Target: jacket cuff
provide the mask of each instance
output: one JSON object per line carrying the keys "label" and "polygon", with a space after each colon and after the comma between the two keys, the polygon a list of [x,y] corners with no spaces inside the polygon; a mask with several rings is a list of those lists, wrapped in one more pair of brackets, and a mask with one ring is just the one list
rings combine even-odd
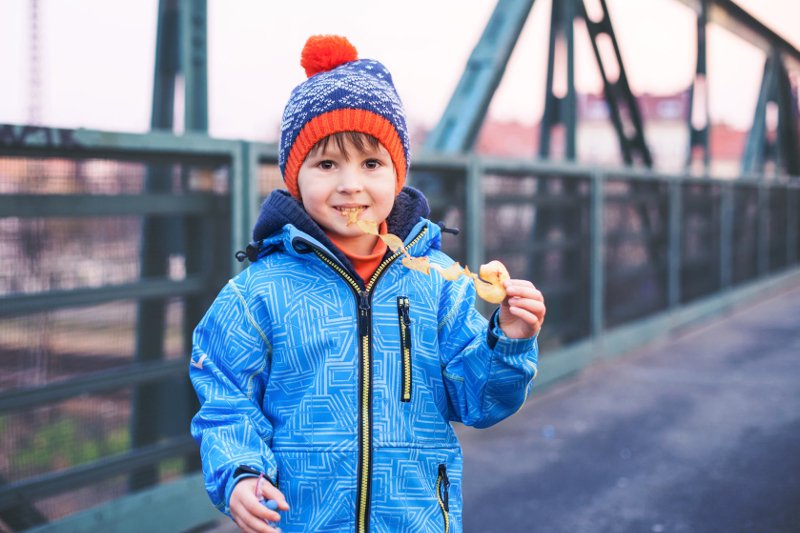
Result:
{"label": "jacket cuff", "polygon": [[502,335],[502,331],[499,327],[499,321],[498,317],[499,311],[498,307],[493,313],[489,320],[487,331],[487,343],[490,349],[494,350],[500,335]]}
{"label": "jacket cuff", "polygon": [[230,498],[233,490],[238,482],[247,478],[257,478],[261,476],[274,486],[277,486],[277,480],[267,474],[258,468],[243,464],[238,466],[232,474],[226,487],[225,498],[225,513],[230,515]]}
{"label": "jacket cuff", "polygon": [[516,353],[529,351],[535,347],[538,334],[528,338],[520,339],[512,339],[506,336],[500,327],[499,322],[499,308],[494,311],[490,319],[487,331],[487,343],[490,349],[494,351],[499,341],[502,341],[502,352]]}

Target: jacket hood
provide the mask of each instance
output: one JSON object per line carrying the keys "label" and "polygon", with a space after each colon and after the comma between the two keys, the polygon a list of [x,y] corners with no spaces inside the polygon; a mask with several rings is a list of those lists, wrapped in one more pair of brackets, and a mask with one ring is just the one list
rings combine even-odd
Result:
{"label": "jacket hood", "polygon": [[[282,231],[288,223],[316,240],[331,252],[352,274],[356,272],[347,258],[330,240],[322,229],[307,213],[300,202],[284,190],[274,190],[262,204],[259,216],[253,230],[253,240],[247,248],[246,252],[237,255],[242,261],[245,256],[253,262],[266,251],[265,240]],[[423,194],[415,188],[405,186],[396,198],[392,210],[387,218],[388,231],[405,240],[413,228],[423,219],[428,217],[430,213],[429,205]]]}

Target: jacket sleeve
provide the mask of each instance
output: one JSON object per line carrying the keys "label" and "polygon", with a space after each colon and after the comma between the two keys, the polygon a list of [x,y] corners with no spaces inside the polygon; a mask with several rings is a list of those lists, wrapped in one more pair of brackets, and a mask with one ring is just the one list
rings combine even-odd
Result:
{"label": "jacket sleeve", "polygon": [[200,408],[191,423],[191,433],[199,445],[206,488],[213,503],[222,512],[229,514],[229,499],[235,483],[242,477],[253,474],[235,474],[241,465],[263,473],[272,481],[276,481],[277,467],[273,454],[268,445],[273,433],[273,427],[258,405],[263,395],[263,382],[259,374],[268,373],[271,354],[271,348],[258,316],[248,305],[243,288],[232,279],[222,290],[194,332],[190,377],[200,402]]}
{"label": "jacket sleeve", "polygon": [[491,426],[513,414],[523,405],[532,387],[538,366],[538,350],[536,337],[525,339],[511,339],[506,336],[497,324],[497,312],[487,321],[475,308],[475,290],[471,280],[462,276],[457,282],[445,283],[441,297],[438,331],[443,377],[448,397],[452,420],[471,426],[482,428]]}

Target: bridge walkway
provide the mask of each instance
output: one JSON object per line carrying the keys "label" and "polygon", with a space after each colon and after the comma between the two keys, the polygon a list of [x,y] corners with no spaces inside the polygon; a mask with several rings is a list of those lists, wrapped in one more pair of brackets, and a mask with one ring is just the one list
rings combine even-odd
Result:
{"label": "bridge walkway", "polygon": [[651,532],[800,531],[800,285],[794,285],[776,297],[739,307],[721,319],[682,330],[680,334],[618,358],[591,365],[571,379],[560,382],[533,396],[520,413],[490,430],[463,429],[460,433],[466,457],[464,488],[466,532]]}

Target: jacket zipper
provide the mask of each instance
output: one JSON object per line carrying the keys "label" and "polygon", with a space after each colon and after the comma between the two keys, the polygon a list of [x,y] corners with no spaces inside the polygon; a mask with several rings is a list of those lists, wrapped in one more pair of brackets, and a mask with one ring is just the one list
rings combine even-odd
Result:
{"label": "jacket zipper", "polygon": [[411,352],[412,344],[410,326],[410,305],[409,298],[405,296],[399,296],[397,299],[398,317],[400,332],[402,381],[401,386],[401,402],[408,402],[411,400],[412,378],[412,369]]}
{"label": "jacket zipper", "polygon": [[446,473],[446,464],[440,464],[438,468],[438,475],[436,485],[437,500],[443,515],[444,523],[444,532],[449,533],[449,489],[450,483]]}
{"label": "jacket zipper", "polygon": [[[325,252],[315,246],[311,245],[315,254],[343,278],[353,291],[358,303],[358,330],[360,341],[360,363],[359,452],[356,524],[356,533],[365,533],[369,531],[369,516],[372,460],[371,451],[372,408],[371,404],[372,388],[371,301],[372,289],[388,266],[404,253],[400,250],[394,253],[380,264],[363,290],[355,279],[342,267]],[[424,227],[406,248],[410,247],[421,239],[428,229]]]}

